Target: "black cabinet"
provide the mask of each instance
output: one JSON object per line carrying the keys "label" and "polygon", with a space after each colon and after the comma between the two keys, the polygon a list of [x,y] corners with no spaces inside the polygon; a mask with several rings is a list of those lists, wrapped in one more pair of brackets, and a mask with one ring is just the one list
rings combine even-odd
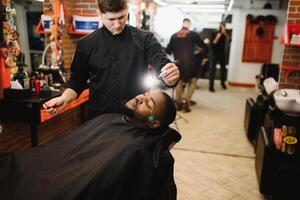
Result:
{"label": "black cabinet", "polygon": [[34,146],[38,145],[37,132],[37,127],[41,122],[41,112],[42,104],[52,98],[60,95],[62,93],[58,92],[53,92],[46,98],[41,98],[38,96],[33,94],[28,97],[29,98],[16,98],[12,99],[12,98],[0,100],[0,120],[5,122],[6,121],[11,122],[22,123],[26,123],[30,125],[31,129],[31,145]]}

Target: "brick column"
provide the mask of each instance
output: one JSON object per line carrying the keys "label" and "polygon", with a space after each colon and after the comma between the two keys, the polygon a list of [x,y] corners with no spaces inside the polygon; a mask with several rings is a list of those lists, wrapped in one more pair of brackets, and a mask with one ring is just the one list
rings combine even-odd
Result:
{"label": "brick column", "polygon": [[[286,46],[284,46],[283,56],[282,61],[282,65],[287,66],[296,67],[300,70],[300,47]],[[288,74],[288,70],[281,70],[280,73],[280,78],[279,82],[280,88],[289,88],[300,89],[300,71],[292,71],[294,72]],[[289,4],[287,14],[287,23],[292,24],[300,24],[300,0],[289,0]]]}
{"label": "brick column", "polygon": [[[63,36],[62,38],[63,42],[63,57],[64,65],[67,70],[67,79],[69,76],[69,70],[72,60],[72,58],[76,48],[76,44],[77,40],[81,38],[82,36],[75,35],[69,34],[69,29],[70,25],[72,22],[71,20],[73,15],[78,14],[96,14],[98,7],[97,0],[61,0],[64,6],[65,10],[65,15],[66,13],[65,20],[66,24],[64,25]],[[50,0],[45,0],[44,3],[44,13],[47,14],[51,15],[52,14],[51,7],[52,5]],[[50,42],[49,41],[48,36],[46,36],[46,41]]]}

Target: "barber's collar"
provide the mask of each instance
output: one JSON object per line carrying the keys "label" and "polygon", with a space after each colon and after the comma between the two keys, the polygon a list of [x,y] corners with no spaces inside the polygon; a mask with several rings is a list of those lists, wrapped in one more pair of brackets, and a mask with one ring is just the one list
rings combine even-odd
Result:
{"label": "barber's collar", "polygon": [[105,25],[103,25],[103,30],[108,34],[111,36],[116,38],[121,37],[124,35],[125,35],[125,34],[129,28],[127,24],[126,24],[124,28],[120,34],[114,35],[107,29]]}

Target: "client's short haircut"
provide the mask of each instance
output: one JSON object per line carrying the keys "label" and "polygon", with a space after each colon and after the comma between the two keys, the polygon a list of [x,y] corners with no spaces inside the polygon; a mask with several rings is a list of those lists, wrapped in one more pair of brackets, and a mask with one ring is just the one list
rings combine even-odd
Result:
{"label": "client's short haircut", "polygon": [[122,10],[128,7],[128,0],[97,0],[99,9],[102,13],[111,12],[117,12]]}
{"label": "client's short haircut", "polygon": [[162,108],[162,112],[159,118],[160,124],[161,122],[160,128],[165,128],[175,120],[176,116],[176,109],[175,104],[171,97],[167,94],[164,91],[163,94],[165,100],[164,103],[164,107]]}

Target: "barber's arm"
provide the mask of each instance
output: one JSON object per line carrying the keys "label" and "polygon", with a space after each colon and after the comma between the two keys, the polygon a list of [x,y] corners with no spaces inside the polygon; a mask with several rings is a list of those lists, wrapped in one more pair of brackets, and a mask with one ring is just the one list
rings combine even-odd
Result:
{"label": "barber's arm", "polygon": [[213,44],[217,44],[222,35],[221,31],[220,33],[219,31],[213,41]]}
{"label": "barber's arm", "polygon": [[205,55],[207,54],[209,50],[208,51],[208,47],[204,42],[200,36],[200,35],[197,34],[196,37],[196,43],[199,48],[199,54]]}
{"label": "barber's arm", "polygon": [[72,101],[78,97],[78,95],[73,89],[69,88],[67,88],[63,93],[61,96],[54,98],[44,103],[43,106],[44,109],[51,114],[54,114],[59,111],[63,109],[67,103],[68,103]]}
{"label": "barber's arm", "polygon": [[174,53],[174,37],[173,35],[170,39],[170,40],[165,50],[166,53],[170,55],[173,53]]}
{"label": "barber's arm", "polygon": [[[157,71],[158,74],[159,72],[159,77],[161,78],[163,83],[168,87],[174,87],[177,83],[179,79],[180,74],[177,66],[168,59],[166,54],[163,50],[161,46],[156,39],[153,34],[149,34],[146,39],[146,40],[147,62],[154,66]],[[168,50],[169,46],[167,49]]]}
{"label": "barber's arm", "polygon": [[80,40],[77,45],[77,48],[73,57],[70,73],[71,71],[71,74],[70,79],[67,85],[67,87],[61,96],[52,99],[43,104],[43,108],[48,112],[52,114],[54,114],[64,108],[66,104],[74,100],[80,95],[83,90],[87,88],[87,81],[89,72],[87,69],[87,58],[86,54],[89,52],[84,48],[84,43]]}

